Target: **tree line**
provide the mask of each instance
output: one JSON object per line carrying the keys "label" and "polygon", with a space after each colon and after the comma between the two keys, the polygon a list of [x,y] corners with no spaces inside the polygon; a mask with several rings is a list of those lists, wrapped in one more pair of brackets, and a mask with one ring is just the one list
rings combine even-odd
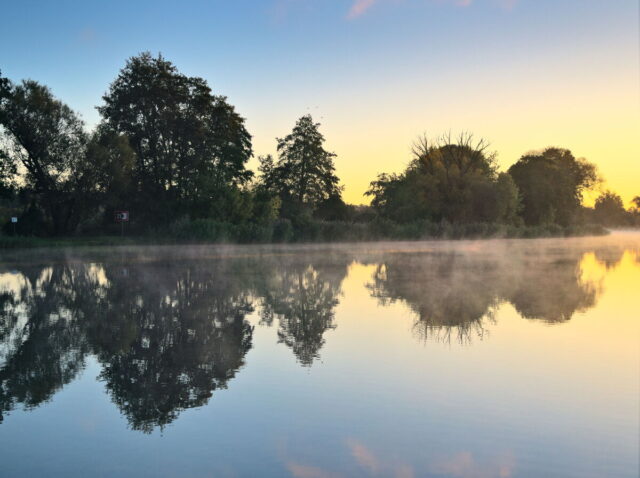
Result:
{"label": "tree line", "polygon": [[214,93],[203,78],[185,76],[165,57],[143,53],[128,60],[101,100],[99,125],[89,132],[79,115],[52,94],[49,88],[31,79],[15,83],[0,75],[0,216],[5,234],[44,236],[115,233],[114,212],[129,210],[134,233],[198,240],[283,241],[340,238],[408,237],[479,231],[509,231],[540,227],[549,232],[593,223],[607,225],[640,225],[640,195],[634,199],[634,206],[626,211],[619,195],[608,190],[600,195],[593,208],[583,207],[583,194],[601,184],[595,165],[559,147],[526,154],[505,172],[500,172],[487,142],[469,134],[417,140],[411,161],[402,174],[380,174],[366,192],[372,206],[347,205],[342,198],[343,189],[335,172],[335,154],[326,150],[320,127],[309,114],[300,118],[288,135],[277,139],[277,159],[269,155],[259,157],[258,175],[246,167],[254,152],[245,121],[225,97]]}

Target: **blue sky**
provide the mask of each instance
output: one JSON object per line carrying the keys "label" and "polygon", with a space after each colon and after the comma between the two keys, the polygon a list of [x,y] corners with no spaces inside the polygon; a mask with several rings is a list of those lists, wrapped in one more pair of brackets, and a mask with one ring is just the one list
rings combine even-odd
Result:
{"label": "blue sky", "polygon": [[524,152],[552,144],[565,146],[599,164],[609,186],[622,192],[626,201],[640,182],[640,147],[632,132],[640,129],[638,2],[634,0],[311,0],[144,1],[3,1],[0,20],[0,70],[11,79],[32,78],[50,86],[55,94],[83,115],[90,127],[100,119],[94,108],[127,58],[142,51],[161,52],[184,73],[206,78],[216,93],[225,94],[247,120],[258,155],[274,151],[276,136],[284,136],[298,117],[310,111],[322,123],[329,147],[338,153],[337,168],[346,186],[346,198],[361,203],[363,190],[379,171],[400,171],[409,159],[410,142],[423,131],[433,136],[448,131],[468,130],[491,140],[505,169]]}

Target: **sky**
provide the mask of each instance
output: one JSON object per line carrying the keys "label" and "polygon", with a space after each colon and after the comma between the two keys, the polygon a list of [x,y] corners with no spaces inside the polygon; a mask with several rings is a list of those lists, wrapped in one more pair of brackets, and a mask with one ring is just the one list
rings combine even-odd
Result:
{"label": "sky", "polygon": [[[640,192],[640,72],[639,9],[638,0],[281,0],[119,1],[55,1],[3,0],[0,9],[0,70],[13,81],[30,78],[48,85],[55,95],[80,113],[90,129],[101,120],[95,108],[127,59],[143,51],[160,52],[185,74],[206,78],[216,94],[225,95],[243,117],[253,138],[256,156],[275,152],[276,138],[286,136],[300,116],[310,113],[321,125],[328,149],[337,154],[336,169],[344,187],[344,199],[354,204],[369,202],[362,194],[380,172],[402,172],[411,158],[411,145],[420,134],[434,138],[445,133],[470,132],[489,141],[504,171],[524,153],[550,146],[565,147],[597,164],[606,182],[600,187],[620,192],[626,204]],[[256,168],[256,158],[248,166]]]}

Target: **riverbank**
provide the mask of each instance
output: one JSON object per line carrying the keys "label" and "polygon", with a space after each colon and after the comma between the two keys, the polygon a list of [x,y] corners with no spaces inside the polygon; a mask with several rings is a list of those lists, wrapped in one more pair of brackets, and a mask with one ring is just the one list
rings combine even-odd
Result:
{"label": "riverbank", "polygon": [[195,221],[156,232],[130,236],[106,235],[81,235],[66,237],[41,237],[0,235],[0,249],[16,249],[50,247],[79,247],[133,245],[202,244],[225,244],[313,243],[334,242],[367,242],[387,240],[440,240],[473,239],[567,237],[596,236],[608,234],[608,229],[598,225],[587,225],[563,227],[557,225],[535,226],[516,226],[487,223],[456,224],[423,222],[404,224],[398,224],[389,222],[359,223],[332,222],[316,221],[298,229],[287,223],[266,226],[248,225],[235,225],[210,221]]}

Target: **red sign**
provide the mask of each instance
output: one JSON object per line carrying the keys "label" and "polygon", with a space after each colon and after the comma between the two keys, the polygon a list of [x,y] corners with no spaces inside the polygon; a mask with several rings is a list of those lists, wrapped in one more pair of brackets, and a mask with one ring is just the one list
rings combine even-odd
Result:
{"label": "red sign", "polygon": [[128,222],[129,220],[129,211],[115,211],[114,217],[116,222]]}

